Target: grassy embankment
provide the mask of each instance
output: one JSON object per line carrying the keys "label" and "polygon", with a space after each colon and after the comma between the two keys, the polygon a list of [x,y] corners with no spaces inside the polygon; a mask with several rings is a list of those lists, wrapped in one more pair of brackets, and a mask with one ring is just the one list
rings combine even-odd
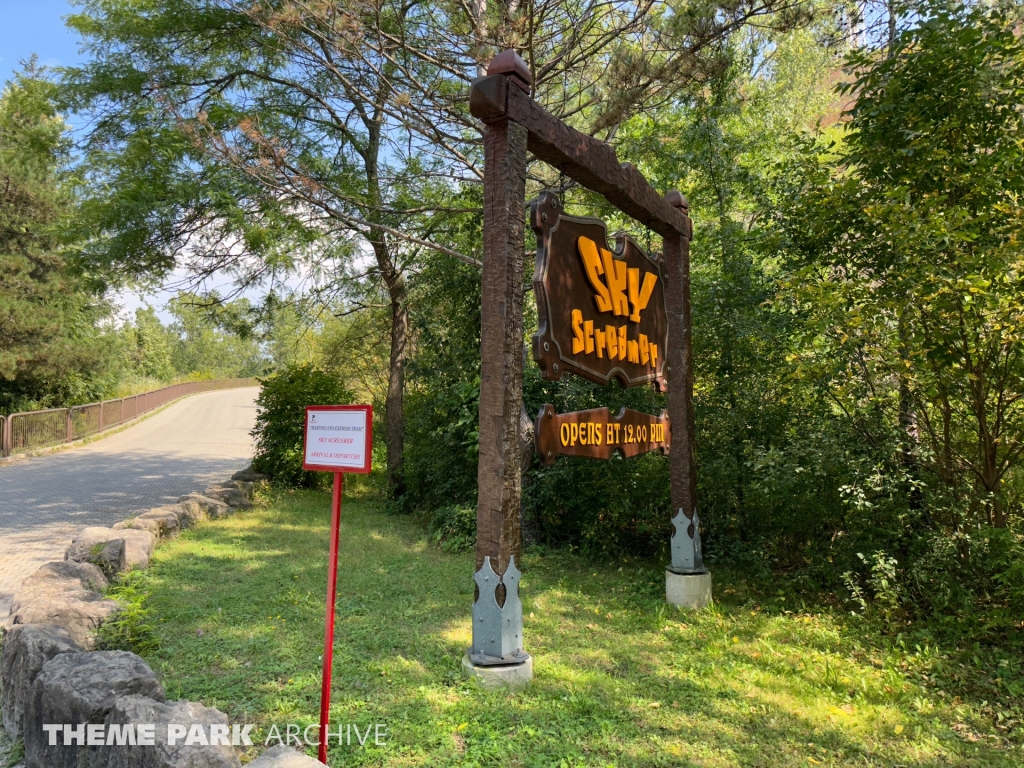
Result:
{"label": "grassy embankment", "polygon": [[[870,632],[857,620],[773,594],[768,596],[723,572],[716,573],[717,606],[696,614],[678,613],[663,604],[663,573],[656,563],[625,562],[600,567],[561,553],[525,556],[523,591],[527,648],[535,658],[535,681],[530,691],[514,695],[483,692],[459,677],[461,655],[469,644],[472,555],[447,555],[428,545],[413,520],[384,515],[369,501],[347,501],[343,510],[333,722],[388,725],[387,746],[333,746],[332,765],[653,766],[1017,766],[1024,764],[1021,725],[1004,727],[1021,703],[999,687],[1019,685],[1019,660],[1003,664],[1004,678],[959,666],[937,649],[902,649]],[[256,722],[263,739],[270,723],[316,723],[318,715],[329,497],[316,493],[285,493],[258,509],[206,525],[160,547],[144,580],[160,649],[146,655],[171,697],[199,700],[228,712],[233,722]]]}

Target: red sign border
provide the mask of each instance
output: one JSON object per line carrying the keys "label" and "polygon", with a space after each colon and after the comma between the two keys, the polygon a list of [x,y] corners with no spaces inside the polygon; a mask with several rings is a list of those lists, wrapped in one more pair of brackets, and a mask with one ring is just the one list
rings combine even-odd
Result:
{"label": "red sign border", "polygon": [[[305,409],[305,416],[303,432],[303,469],[310,471],[326,471],[334,473],[341,472],[367,474],[371,472],[372,458],[372,423],[373,409],[372,405],[307,405]],[[306,441],[308,434],[310,410],[321,411],[363,411],[366,418],[366,460],[363,468],[317,465],[305,463],[306,451]]]}

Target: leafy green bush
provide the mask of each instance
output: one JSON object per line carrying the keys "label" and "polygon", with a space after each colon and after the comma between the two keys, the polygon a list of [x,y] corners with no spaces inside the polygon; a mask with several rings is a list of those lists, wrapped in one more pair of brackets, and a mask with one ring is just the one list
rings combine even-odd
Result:
{"label": "leafy green bush", "polygon": [[404,464],[406,495],[391,506],[392,511],[404,513],[430,512],[452,504],[474,506],[476,500],[480,366],[480,271],[465,265],[453,265],[450,259],[430,257],[414,285],[418,306],[414,305],[411,318],[417,343],[408,365],[405,411],[406,430]]}
{"label": "leafy green bush", "polygon": [[917,548],[902,562],[880,550],[868,557],[860,553],[861,569],[843,575],[851,602],[859,608],[859,613],[880,630],[895,633],[904,632],[908,623],[921,622],[933,636],[955,644],[1020,642],[1019,628],[1024,617],[1024,537],[1010,530],[983,527],[969,533],[962,531],[950,536],[935,533],[926,541],[923,534]]}
{"label": "leafy green bush", "polygon": [[98,631],[97,650],[127,650],[143,656],[159,648],[153,626],[149,623],[150,609],[146,608],[146,601],[150,594],[144,585],[145,576],[139,571],[131,571],[119,577],[106,591],[106,596],[122,602],[123,609],[102,625]]}
{"label": "leafy green bush", "polygon": [[449,505],[434,511],[430,518],[428,525],[431,541],[445,551],[454,553],[468,551],[474,547],[476,540],[476,509],[470,506],[460,505]]}
{"label": "leafy green bush", "polygon": [[261,390],[257,400],[258,411],[255,427],[252,434],[257,441],[252,465],[253,469],[270,477],[275,485],[290,486],[317,487],[326,482],[327,474],[302,470],[304,417],[306,405],[330,405],[351,403],[353,396],[346,384],[335,376],[308,364],[294,364],[285,367],[272,376],[260,380]]}

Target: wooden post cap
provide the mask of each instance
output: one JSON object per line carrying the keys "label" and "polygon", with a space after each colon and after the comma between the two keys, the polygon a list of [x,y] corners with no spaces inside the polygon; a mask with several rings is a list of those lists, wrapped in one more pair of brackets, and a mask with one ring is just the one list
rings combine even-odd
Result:
{"label": "wooden post cap", "polygon": [[503,74],[508,76],[521,87],[528,90],[532,82],[532,77],[528,66],[515,50],[507,49],[493,58],[487,68],[487,75]]}
{"label": "wooden post cap", "polygon": [[674,189],[668,192],[665,197],[666,202],[673,207],[688,212],[688,202],[686,197],[682,193]]}

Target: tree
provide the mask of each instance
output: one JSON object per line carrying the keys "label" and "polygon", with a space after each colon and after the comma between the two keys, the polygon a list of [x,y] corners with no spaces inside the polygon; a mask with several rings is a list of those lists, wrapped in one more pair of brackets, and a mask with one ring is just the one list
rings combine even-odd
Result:
{"label": "tree", "polygon": [[752,21],[783,11],[774,21],[789,24],[800,18],[800,0],[744,0],[738,3],[698,3],[677,7],[646,0],[621,4],[602,1],[519,3],[321,3],[298,0],[253,3],[152,0],[142,6],[122,0],[93,0],[70,22],[84,37],[95,61],[67,75],[71,105],[99,114],[87,158],[98,179],[116,181],[117,195],[92,201],[93,222],[109,236],[110,248],[93,252],[104,264],[126,263],[139,272],[167,270],[184,252],[198,269],[236,268],[251,276],[294,265],[304,255],[315,261],[370,252],[375,266],[363,275],[383,287],[391,314],[388,394],[386,402],[389,482],[394,495],[403,493],[404,389],[409,340],[408,275],[425,247],[474,265],[479,260],[455,248],[446,234],[453,218],[478,215],[480,202],[453,201],[481,178],[479,126],[468,116],[466,87],[497,51],[511,46],[525,51],[533,70],[535,95],[550,108],[588,132],[613,138],[620,122],[638,109],[653,106],[716,65],[704,53],[713,42]]}
{"label": "tree", "polygon": [[127,342],[127,353],[131,370],[138,375],[163,381],[171,380],[175,373],[171,358],[173,345],[176,339],[172,332],[163,325],[152,307],[136,309],[134,324],[126,328]]}
{"label": "tree", "polygon": [[843,90],[856,98],[842,143],[810,147],[779,188],[777,221],[794,273],[793,309],[807,315],[808,325],[797,358],[801,369],[824,382],[837,408],[854,422],[867,442],[892,445],[913,463],[899,462],[905,497],[924,484],[931,493],[926,519],[952,533],[983,524],[1004,527],[1016,500],[1007,496],[1006,480],[1013,479],[1024,452],[1024,278],[1021,272],[1020,232],[1024,223],[1024,157],[1020,150],[1024,137],[1024,44],[1016,30],[1022,18],[1011,6],[922,4],[910,28],[897,35],[886,51],[861,50],[849,58],[850,83]]}
{"label": "tree", "polygon": [[66,126],[54,107],[55,87],[32,62],[0,93],[0,409],[15,409],[83,401],[100,394],[113,359],[112,337],[103,333],[98,324],[109,315],[110,308],[84,278],[69,271],[61,235],[74,211],[74,199],[65,173],[70,145]]}
{"label": "tree", "polygon": [[206,295],[180,294],[168,303],[168,309],[174,318],[170,328],[176,342],[171,352],[171,361],[179,376],[199,375],[207,378],[230,377],[250,377],[262,373],[266,363],[260,344],[247,320],[252,308],[246,298],[224,303],[218,294],[212,293]]}

